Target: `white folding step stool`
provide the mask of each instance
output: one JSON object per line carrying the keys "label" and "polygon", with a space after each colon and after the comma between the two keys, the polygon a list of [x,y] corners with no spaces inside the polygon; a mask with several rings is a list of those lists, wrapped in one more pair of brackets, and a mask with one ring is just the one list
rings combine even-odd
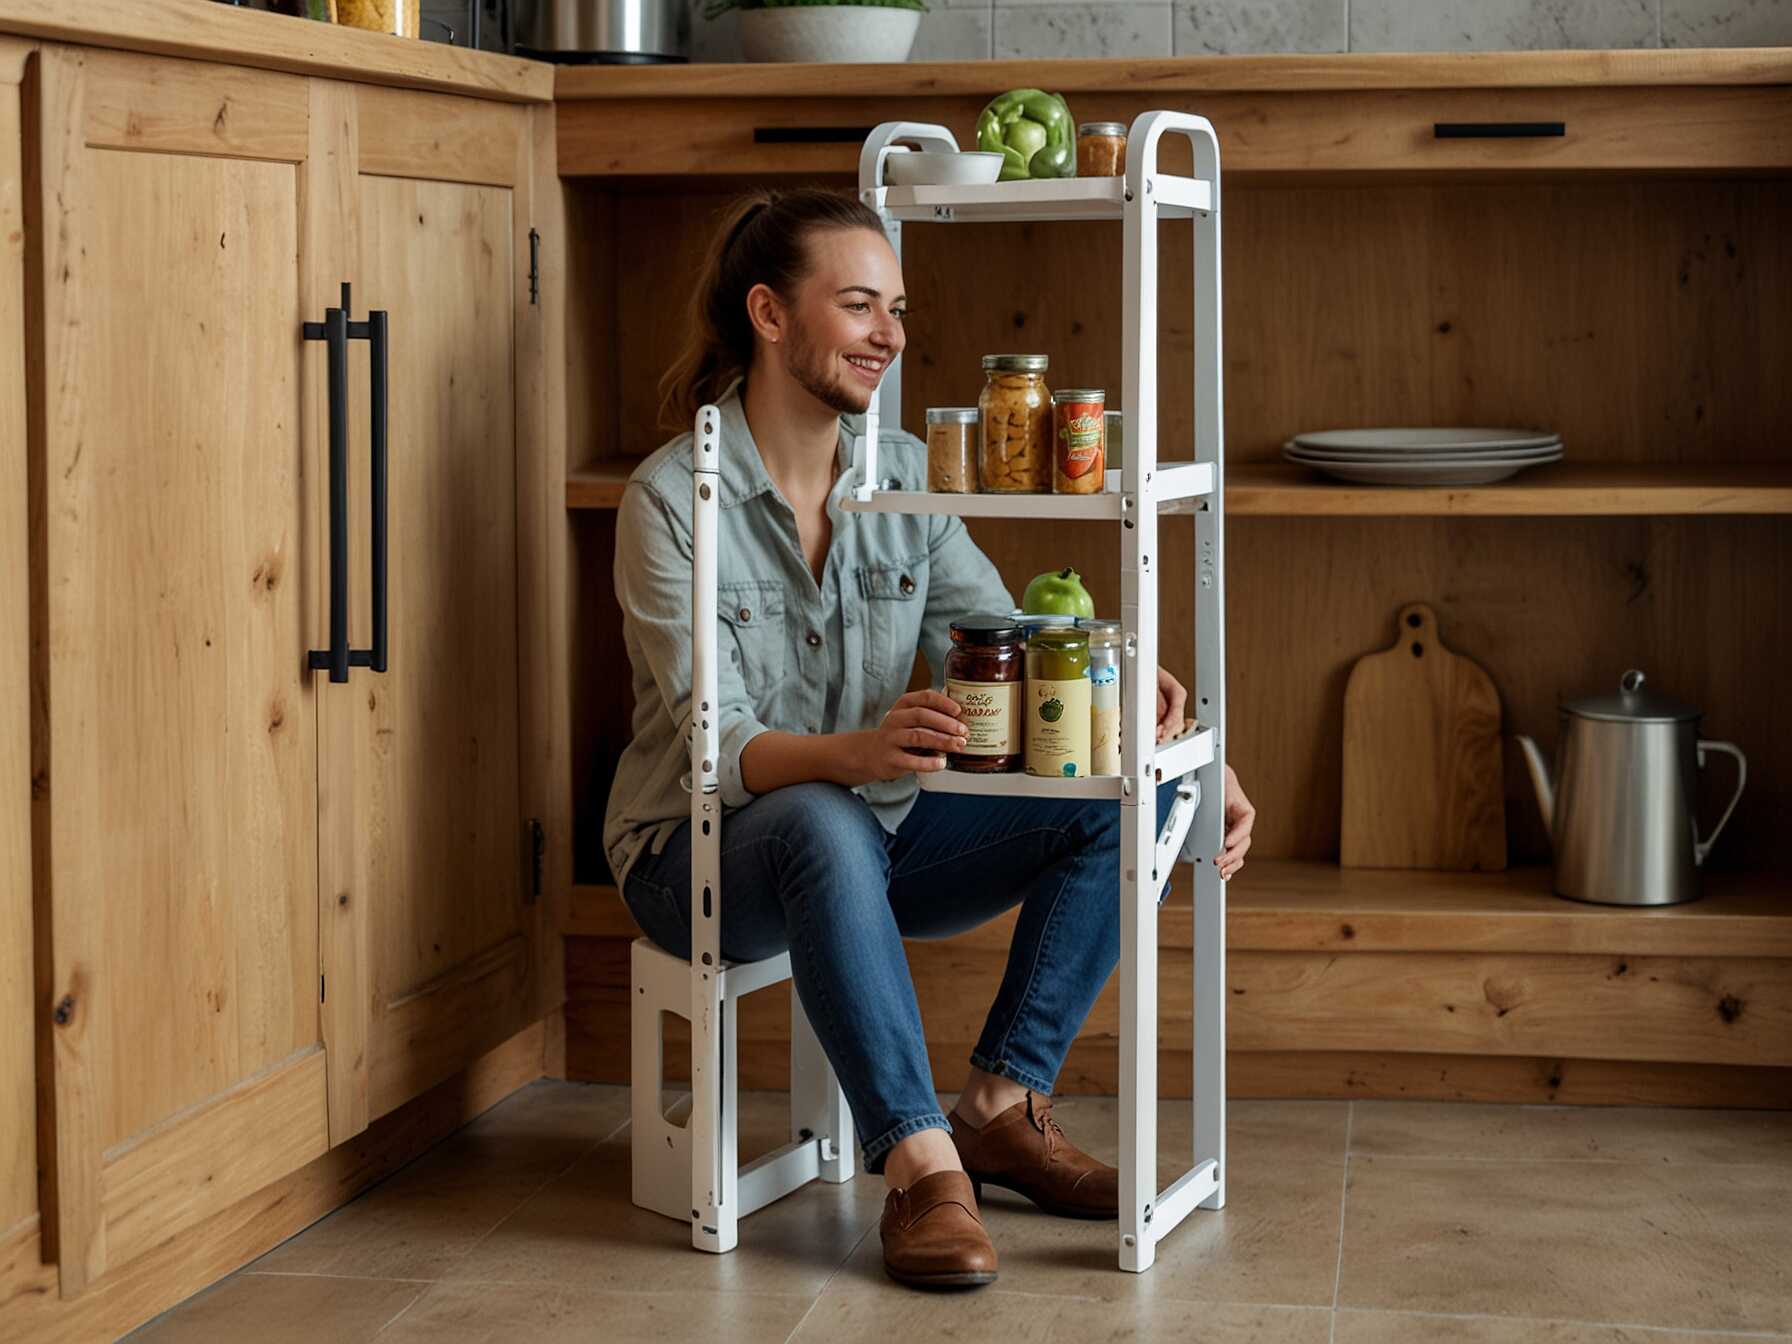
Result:
{"label": "white folding step stool", "polygon": [[[738,1243],[738,1219],[818,1178],[838,1184],[854,1176],[852,1119],[843,1093],[793,990],[791,1005],[791,1142],[741,1168],[738,1161],[736,1014],[742,996],[790,978],[788,953],[752,963],[725,964],[719,955],[721,822],[716,633],[719,413],[712,404],[699,409],[694,428],[691,763],[691,957],[681,961],[642,937],[632,944],[631,1057],[632,1201],[637,1205],[690,1223],[693,1247],[712,1252],[730,1252]],[[662,1014],[671,1012],[691,1022],[692,1109],[686,1126],[671,1125],[659,1108],[664,1076]]]}

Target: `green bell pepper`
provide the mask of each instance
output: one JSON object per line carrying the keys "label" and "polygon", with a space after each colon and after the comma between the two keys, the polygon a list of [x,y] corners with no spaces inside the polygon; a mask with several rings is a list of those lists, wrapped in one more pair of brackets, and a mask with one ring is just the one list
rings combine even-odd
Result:
{"label": "green bell pepper", "polygon": [[980,115],[977,126],[978,146],[982,151],[1003,153],[1004,159],[999,181],[1074,177],[1076,173],[1075,124],[1063,96],[1023,87],[993,98]]}

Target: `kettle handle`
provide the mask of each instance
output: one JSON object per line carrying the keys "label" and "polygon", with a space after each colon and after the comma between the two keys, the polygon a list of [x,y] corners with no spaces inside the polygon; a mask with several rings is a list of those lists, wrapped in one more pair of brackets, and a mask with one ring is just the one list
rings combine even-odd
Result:
{"label": "kettle handle", "polygon": [[1737,761],[1739,775],[1734,792],[1721,817],[1709,836],[1703,841],[1697,840],[1695,823],[1695,864],[1702,865],[1713,844],[1729,819],[1743,791],[1747,777],[1747,765],[1745,755],[1735,744],[1725,741],[1699,740],[1696,745],[1698,766],[1702,769],[1705,764],[1705,754],[1708,750],[1732,755]]}

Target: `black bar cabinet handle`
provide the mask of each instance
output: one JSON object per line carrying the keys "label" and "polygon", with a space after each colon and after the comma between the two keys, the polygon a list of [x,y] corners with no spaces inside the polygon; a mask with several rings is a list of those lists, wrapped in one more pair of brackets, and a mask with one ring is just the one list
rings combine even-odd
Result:
{"label": "black bar cabinet handle", "polygon": [[384,674],[388,668],[388,449],[388,312],[374,309],[369,314],[370,379],[371,383],[371,563],[373,638],[370,669]]}
{"label": "black bar cabinet handle", "polygon": [[755,144],[860,144],[871,134],[872,127],[847,127],[810,126],[806,127],[755,127],[753,136]]}
{"label": "black bar cabinet handle", "polygon": [[[328,670],[331,683],[347,683],[351,667],[360,666],[384,673],[388,665],[387,567],[388,432],[388,314],[383,311],[370,312],[368,322],[350,322],[351,290],[347,282],[342,284],[342,307],[326,309],[324,321],[302,323],[303,338],[326,341],[329,403],[330,605],[330,648],[308,651],[308,666],[314,670]],[[349,546],[348,541],[348,342],[353,339],[369,340],[372,401],[371,483],[372,509],[373,647],[369,650],[350,649],[348,627]]]}
{"label": "black bar cabinet handle", "polygon": [[1538,122],[1434,122],[1434,136],[1438,139],[1518,138],[1548,138],[1565,136],[1565,123],[1557,121]]}

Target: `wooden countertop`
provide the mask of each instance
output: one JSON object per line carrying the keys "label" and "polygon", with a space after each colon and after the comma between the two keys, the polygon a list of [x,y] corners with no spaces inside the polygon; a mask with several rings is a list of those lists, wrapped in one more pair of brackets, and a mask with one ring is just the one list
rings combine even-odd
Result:
{"label": "wooden countertop", "polygon": [[[1014,87],[1042,87],[1065,93],[1238,92],[1301,92],[1434,89],[1792,84],[1792,48],[1440,53],[1353,53],[1134,59],[988,60],[874,65],[742,64],[555,68],[555,100],[682,98],[814,98],[979,95]],[[17,7],[18,0],[0,0],[0,9]]]}
{"label": "wooden countertop", "polygon": [[545,63],[371,32],[199,0],[0,0],[0,32],[63,42],[214,61],[312,76],[333,76],[360,82],[448,92],[514,102],[551,102],[555,68]]}

